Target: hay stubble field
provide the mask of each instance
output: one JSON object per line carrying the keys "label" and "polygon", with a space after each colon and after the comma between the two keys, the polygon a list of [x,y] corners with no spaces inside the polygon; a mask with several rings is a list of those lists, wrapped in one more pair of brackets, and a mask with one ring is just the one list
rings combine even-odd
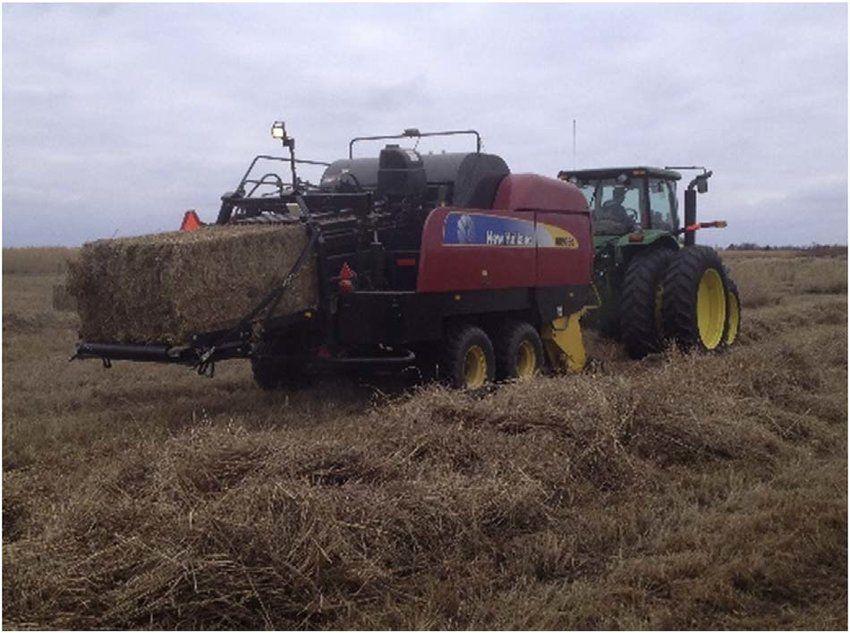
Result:
{"label": "hay stubble field", "polygon": [[697,628],[847,628],[847,261],[845,256],[817,256],[800,252],[724,253],[741,291],[744,313],[740,344],[724,354],[685,356],[674,351],[637,363],[626,360],[614,344],[590,338],[595,361],[584,375],[542,378],[476,396],[398,381],[335,378],[298,392],[263,393],[253,386],[246,363],[222,364],[212,381],[182,368],[66,361],[76,339],[76,317],[51,307],[52,287],[62,279],[62,249],[22,249],[3,252],[3,623],[5,628]]}

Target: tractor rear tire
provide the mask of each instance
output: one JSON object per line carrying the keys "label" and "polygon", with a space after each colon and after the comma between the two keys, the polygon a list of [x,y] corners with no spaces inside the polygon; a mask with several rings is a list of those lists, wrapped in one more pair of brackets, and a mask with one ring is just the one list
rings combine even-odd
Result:
{"label": "tractor rear tire", "polygon": [[664,341],[662,310],[663,287],[666,271],[676,252],[663,248],[657,248],[634,256],[629,263],[623,280],[620,314],[620,325],[621,339],[630,357],[636,359],[661,351]]}
{"label": "tractor rear tire", "polygon": [[448,383],[453,387],[459,389],[478,389],[495,379],[495,355],[493,345],[490,339],[482,329],[473,325],[460,325],[450,329],[444,342],[443,361],[443,372]]}
{"label": "tractor rear tire", "polygon": [[684,350],[699,349],[705,351],[717,350],[723,346],[726,331],[727,279],[725,269],[716,251],[709,247],[696,245],[682,248],[673,258],[669,266],[664,280],[662,313],[665,332]]}
{"label": "tractor rear tire", "polygon": [[726,296],[727,304],[726,325],[724,333],[724,345],[729,346],[733,345],[737,339],[740,330],[741,316],[741,311],[740,300],[737,286],[728,274],[727,270],[727,277]]}
{"label": "tractor rear tire", "polygon": [[529,323],[521,321],[509,320],[502,326],[496,339],[496,373],[499,380],[526,380],[540,373],[544,360],[542,339],[536,329]]}

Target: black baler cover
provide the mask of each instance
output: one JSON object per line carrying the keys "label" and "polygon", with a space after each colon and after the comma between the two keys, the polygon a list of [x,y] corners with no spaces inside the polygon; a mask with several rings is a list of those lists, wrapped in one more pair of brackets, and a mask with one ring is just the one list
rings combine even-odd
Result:
{"label": "black baler cover", "polygon": [[454,182],[454,190],[452,202],[453,206],[484,209],[491,208],[501,180],[511,172],[502,158],[495,155],[476,153],[469,153],[461,162],[458,168]]}
{"label": "black baler cover", "polygon": [[[451,204],[465,207],[490,208],[500,180],[511,172],[502,157],[487,153],[455,153],[427,154],[421,156],[428,185],[448,184],[452,186],[454,192]],[[342,159],[334,162],[325,170],[321,180],[322,186],[334,186],[343,172],[348,171],[364,189],[376,189],[378,182],[379,158]]]}

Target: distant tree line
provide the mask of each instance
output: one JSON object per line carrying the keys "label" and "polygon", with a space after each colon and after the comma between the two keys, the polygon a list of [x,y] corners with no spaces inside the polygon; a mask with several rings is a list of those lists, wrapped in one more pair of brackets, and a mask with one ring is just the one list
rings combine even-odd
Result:
{"label": "distant tree line", "polygon": [[804,246],[796,245],[783,245],[779,246],[761,245],[751,242],[745,242],[738,244],[731,244],[726,247],[726,250],[735,251],[761,251],[784,250],[802,251],[814,256],[847,256],[848,250],[848,245],[836,245],[812,244]]}

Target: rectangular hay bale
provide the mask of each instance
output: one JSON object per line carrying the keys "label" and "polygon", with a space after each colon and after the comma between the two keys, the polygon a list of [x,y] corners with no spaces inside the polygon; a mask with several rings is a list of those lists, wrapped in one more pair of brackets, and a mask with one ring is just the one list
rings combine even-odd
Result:
{"label": "rectangular hay bale", "polygon": [[[81,324],[80,337],[86,341],[133,343],[167,342],[173,344],[186,342],[191,334],[214,331],[233,326],[257,305],[269,291],[281,283],[307,244],[306,229],[300,224],[281,225],[246,225],[212,226],[189,232],[174,232],[91,242],[84,245],[77,260],[69,264],[69,289],[76,301]],[[311,255],[285,293],[276,311],[280,315],[315,306],[318,301],[318,282],[314,255]]]}

